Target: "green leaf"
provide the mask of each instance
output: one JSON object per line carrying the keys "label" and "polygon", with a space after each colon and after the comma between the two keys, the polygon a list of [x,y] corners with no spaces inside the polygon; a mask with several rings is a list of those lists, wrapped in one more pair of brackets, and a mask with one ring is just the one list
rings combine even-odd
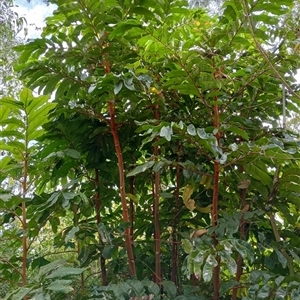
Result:
{"label": "green leaf", "polygon": [[201,278],[202,270],[202,265],[198,263],[195,263],[194,261],[193,268],[193,272],[196,278],[199,279]]}
{"label": "green leaf", "polygon": [[237,135],[238,136],[242,137],[244,140],[248,141],[249,139],[249,137],[246,131],[238,127],[231,125],[227,127],[226,126],[226,131],[229,132],[231,132]]}
{"label": "green leaf", "polygon": [[225,164],[227,160],[227,154],[225,153],[224,152],[218,160],[220,163],[221,164]]}
{"label": "green leaf", "polygon": [[194,258],[194,264],[198,264],[198,265],[202,266],[203,263],[206,258],[207,254],[208,255],[205,251],[201,250],[200,250]]}
{"label": "green leaf", "polygon": [[136,14],[142,15],[146,17],[146,21],[148,19],[154,19],[155,17],[155,16],[152,11],[149,11],[151,10],[145,8],[145,7],[140,6],[136,6],[129,12]]}
{"label": "green leaf", "polygon": [[200,138],[201,139],[208,139],[209,137],[203,128],[197,128],[197,134]]}
{"label": "green leaf", "polygon": [[123,79],[124,84],[126,88],[132,91],[136,90],[135,89],[133,82],[133,78],[131,77],[132,78],[127,78]]}
{"label": "green leaf", "polygon": [[148,291],[155,296],[160,296],[160,287],[159,289],[158,285],[146,278],[142,282],[145,287],[147,287]]}
{"label": "green leaf", "polygon": [[123,86],[123,82],[121,81],[117,82],[119,83],[115,83],[114,88],[114,94],[117,95],[119,93]]}
{"label": "green leaf", "polygon": [[220,296],[224,295],[225,293],[229,291],[234,287],[239,285],[239,282],[238,282],[234,280],[231,280],[227,282],[222,282],[220,288]]}
{"label": "green leaf", "polygon": [[30,89],[26,88],[24,88],[20,93],[20,99],[23,104],[24,102],[24,106],[27,107],[28,105],[28,101],[33,98],[32,91]]}
{"label": "green leaf", "polygon": [[165,199],[169,199],[174,198],[174,195],[171,193],[165,192],[161,192],[160,194],[160,198],[161,197]]}
{"label": "green leaf", "polygon": [[103,248],[102,252],[102,256],[106,259],[110,259],[112,257],[112,253],[113,247],[112,245],[107,245]]}
{"label": "green leaf", "polygon": [[14,141],[10,141],[6,143],[3,143],[3,141],[0,141],[0,149],[9,151],[10,152],[15,154],[16,153],[24,153],[25,149],[25,147],[24,143],[20,142],[16,140]]}
{"label": "green leaf", "polygon": [[209,254],[204,265],[203,270],[203,278],[204,282],[209,282],[212,278],[214,266],[215,268],[218,264],[217,260],[215,258],[212,254]]}
{"label": "green leaf", "polygon": [[175,299],[177,292],[177,288],[175,284],[171,281],[162,281],[161,284],[163,287],[166,294],[169,299]]}
{"label": "green leaf", "polygon": [[158,172],[165,164],[165,162],[164,161],[160,161],[154,164],[156,165],[153,166],[153,170],[154,172]]}
{"label": "green leaf", "polygon": [[[183,295],[181,295],[177,296],[174,300],[188,300],[191,298],[187,298],[187,297]],[[198,298],[196,299],[198,300]]]}
{"label": "green leaf", "polygon": [[162,137],[166,138],[167,141],[171,141],[171,136],[172,138],[173,131],[171,126],[163,126],[160,131],[160,134],[158,134]]}
{"label": "green leaf", "polygon": [[49,294],[44,292],[39,293],[34,295],[34,300],[51,300],[51,298]]}
{"label": "green leaf", "polygon": [[272,178],[268,175],[268,173],[262,170],[256,166],[255,165],[254,163],[246,163],[248,164],[243,164],[244,170],[246,173],[250,175],[254,178],[260,181],[265,185],[270,186],[268,187],[272,186],[273,182]]}
{"label": "green leaf", "polygon": [[68,148],[63,151],[65,155],[66,155],[73,158],[78,159],[80,159],[81,156],[79,152],[78,151],[73,149]]}
{"label": "green leaf", "polygon": [[191,136],[196,136],[196,129],[194,125],[192,124],[191,124],[187,126],[187,130],[188,134],[193,135]]}
{"label": "green leaf", "polygon": [[38,268],[42,268],[41,267],[46,265],[50,263],[51,262],[47,260],[43,257],[39,257],[35,259],[34,259],[31,264],[32,269]]}
{"label": "green leaf", "polygon": [[39,271],[38,277],[41,277],[46,274],[51,272],[52,271],[65,263],[65,260],[56,260],[46,265],[41,267]]}
{"label": "green leaf", "polygon": [[143,296],[145,294],[145,290],[143,285],[141,281],[137,280],[127,280],[126,283],[130,286],[131,286],[133,290],[135,295],[138,296]]}
{"label": "green leaf", "polygon": [[66,78],[61,81],[59,86],[56,91],[55,96],[56,99],[60,99],[66,91],[70,89],[70,87],[73,83],[73,81],[68,78]]}
{"label": "green leaf", "polygon": [[72,280],[56,280],[52,282],[51,282],[49,286],[45,288],[48,290],[51,290],[57,292],[64,293],[66,294],[73,291],[72,284]]}
{"label": "green leaf", "polygon": [[277,249],[275,249],[275,251],[277,255],[279,261],[283,268],[286,268],[287,266],[287,260],[283,254]]}
{"label": "green leaf", "polygon": [[71,276],[78,275],[84,272],[85,270],[85,268],[78,268],[68,267],[60,266],[50,274],[51,275],[46,276],[46,279],[60,278],[68,276]]}
{"label": "green leaf", "polygon": [[283,287],[279,287],[277,291],[276,290],[276,295],[274,299],[275,300],[281,300],[286,299],[287,294],[287,290]]}
{"label": "green leaf", "polygon": [[156,162],[152,161],[149,161],[147,162],[142,165],[138,166],[130,172],[127,175],[127,177],[133,176],[141,173],[146,171],[147,169],[151,168],[154,164]]}
{"label": "green leaf", "polygon": [[27,84],[28,87],[30,87],[41,77],[45,74],[45,70],[41,70],[37,69],[38,70],[33,70],[35,71],[31,74],[30,75],[29,80]]}
{"label": "green leaf", "polygon": [[62,78],[64,77],[60,74],[53,76],[48,82],[45,87],[43,91],[44,94],[49,94],[53,92],[56,88],[56,86]]}
{"label": "green leaf", "polygon": [[[27,114],[30,115],[35,112],[38,108],[43,106],[44,105],[49,105],[49,103],[47,103],[49,99],[49,96],[45,95],[41,95],[43,96],[33,97],[31,101],[28,102],[26,107],[25,108]],[[53,103],[51,103],[50,105],[51,109],[55,104]]]}
{"label": "green leaf", "polygon": [[224,260],[225,262],[230,273],[230,274],[234,275],[235,274],[237,270],[237,266],[236,262],[230,254],[230,253],[223,251],[221,253],[222,258],[223,262]]}
{"label": "green leaf", "polygon": [[19,57],[19,63],[23,63],[27,62],[29,57],[30,57],[32,53],[32,49],[27,50],[23,51],[21,55]]}
{"label": "green leaf", "polygon": [[247,257],[250,261],[250,262],[254,260],[253,251],[250,245],[245,241],[233,239],[232,238],[231,242],[235,249],[239,252],[243,259],[247,259]]}
{"label": "green leaf", "polygon": [[126,19],[128,20],[119,23],[116,27],[109,35],[109,40],[113,40],[115,37],[124,35],[126,32],[127,31],[133,27],[141,27],[141,25],[140,21],[133,19]]}
{"label": "green leaf", "polygon": [[17,126],[23,129],[24,127],[25,129],[25,124],[20,120],[14,117],[10,117],[12,118],[1,120],[0,121],[0,125],[4,126],[7,125],[11,125],[9,124]]}
{"label": "green leaf", "polygon": [[76,233],[79,231],[79,227],[77,226],[74,227],[70,230],[68,232],[65,237],[65,242],[67,243],[69,240],[74,238]]}
{"label": "green leaf", "polygon": [[13,137],[19,139],[24,139],[24,135],[20,132],[15,130],[1,130],[1,138],[6,137]]}
{"label": "green leaf", "polygon": [[13,294],[14,295],[10,298],[5,298],[7,299],[16,300],[20,300],[24,299],[25,296],[29,294],[28,293],[34,288],[21,287],[18,291],[17,293]]}
{"label": "green leaf", "polygon": [[258,299],[268,299],[268,298],[270,295],[270,286],[267,284],[266,284],[258,291],[257,295]]}
{"label": "green leaf", "polygon": [[191,241],[187,239],[183,239],[182,242],[184,251],[186,252],[184,253],[190,254],[193,250],[193,246],[191,242],[189,242]]}
{"label": "green leaf", "polygon": [[[7,97],[8,98],[2,98],[0,103],[1,107],[1,110],[3,109],[2,107],[5,107],[10,109],[11,110],[16,111],[20,111],[18,110],[23,109],[23,103],[16,101],[13,99],[11,99]],[[2,121],[1,119],[0,121]]]}

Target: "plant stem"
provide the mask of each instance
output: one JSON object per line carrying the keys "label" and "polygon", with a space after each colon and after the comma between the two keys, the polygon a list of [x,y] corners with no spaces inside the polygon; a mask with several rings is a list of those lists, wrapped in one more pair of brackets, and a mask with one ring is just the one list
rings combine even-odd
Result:
{"label": "plant stem", "polygon": [[[98,226],[101,222],[101,216],[100,212],[101,206],[100,192],[99,185],[99,170],[97,169],[95,169],[95,187],[96,191],[95,198],[95,203],[96,221]],[[100,262],[101,274],[102,280],[102,284],[103,286],[107,286],[108,284],[107,276],[105,259],[101,253]],[[98,235],[99,243],[102,243],[101,236],[98,230]]]}
{"label": "plant stem", "polygon": [[[116,98],[112,101],[108,101],[108,110],[110,118],[109,126],[113,137],[116,152],[118,163],[119,175],[120,191],[120,195],[122,207],[123,220],[125,223],[129,223],[129,217],[127,203],[126,199],[125,182],[125,174],[123,156],[117,129],[117,126],[115,120],[115,104]],[[125,231],[125,242],[128,259],[129,266],[130,276],[136,278],[136,272],[135,261],[132,246],[130,234],[130,228],[126,226]],[[104,68],[105,74],[109,74],[111,71],[110,61],[109,60],[108,55],[106,55],[106,59],[104,63]]]}
{"label": "plant stem", "polygon": [[[177,280],[178,276],[177,275],[179,255],[178,250],[178,238],[177,233],[178,221],[179,201],[180,178],[180,168],[179,163],[176,167],[176,186],[175,195],[174,216],[173,222],[172,237],[172,255],[171,253],[172,262],[171,281],[173,281],[177,286]],[[178,164],[180,161],[180,157],[178,154]],[[178,150],[179,154],[180,152],[180,144],[178,148]]]}
{"label": "plant stem", "polygon": [[[134,225],[134,204],[132,199],[130,199],[130,225],[131,223],[130,231],[130,235],[132,243],[133,243],[133,239]],[[133,196],[134,192],[134,176],[130,177],[130,192]]]}
{"label": "plant stem", "polygon": [[[218,206],[219,186],[220,164],[219,162],[215,160],[214,163],[214,184],[213,188],[212,211],[212,222],[213,226],[217,226],[218,224]],[[214,269],[214,275],[213,279],[214,285],[214,300],[218,300],[219,298],[220,276],[220,258],[216,257],[218,264]],[[219,129],[219,108],[217,103],[217,99],[215,96],[214,113],[214,125],[215,129]],[[218,147],[219,145],[220,137],[220,133],[217,131],[215,135],[217,142]],[[214,246],[216,247],[218,243],[216,236],[214,236]]]}
{"label": "plant stem", "polygon": [[[27,192],[28,168],[28,160],[29,156],[28,149],[28,144],[27,133],[26,135],[25,145],[24,160],[23,174],[22,189],[22,222],[22,229],[23,233],[22,238],[22,285],[25,286],[27,285],[27,256],[28,252],[27,239],[28,232],[27,234],[27,217],[26,196]],[[28,116],[26,119],[26,127],[28,130]],[[25,297],[24,295],[24,300],[28,299],[28,295],[26,295]]]}
{"label": "plant stem", "polygon": [[[115,103],[109,100],[108,105],[108,109],[110,116],[110,127],[114,142],[118,162],[119,174],[120,190],[120,194],[122,206],[123,220],[125,223],[129,223],[129,217],[127,204],[126,197],[125,184],[124,165],[122,151],[117,130],[115,119]],[[130,233],[130,228],[126,226],[125,233],[125,241],[126,247],[129,263],[129,268],[131,277],[136,277],[135,259],[134,258],[131,240]]]}
{"label": "plant stem", "polygon": [[[161,267],[160,246],[160,240],[161,232],[160,234],[159,213],[159,208],[160,186],[160,175],[158,170],[156,173],[155,171],[154,192],[154,204],[153,208],[155,232],[154,231],[155,255],[155,283],[159,284],[161,281]],[[159,153],[158,146],[154,146],[153,153],[154,153],[155,161],[157,161]],[[158,105],[156,105],[155,108],[155,119],[159,121],[159,116]]]}
{"label": "plant stem", "polygon": [[248,22],[249,26],[250,33],[255,43],[257,48],[269,66],[272,71],[273,71],[275,75],[282,83],[292,95],[299,99],[300,99],[300,95],[297,94],[278,71],[273,64],[270,59],[267,52],[264,49],[256,37],[254,29],[256,29],[255,28],[252,22],[249,11],[247,6],[247,2],[246,0],[242,0],[241,2],[243,7],[244,13]]}

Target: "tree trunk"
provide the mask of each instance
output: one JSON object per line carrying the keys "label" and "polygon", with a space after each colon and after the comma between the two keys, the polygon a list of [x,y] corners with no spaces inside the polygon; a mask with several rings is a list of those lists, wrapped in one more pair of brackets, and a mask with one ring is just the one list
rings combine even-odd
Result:
{"label": "tree trunk", "polygon": [[[129,223],[129,217],[127,204],[126,197],[125,184],[124,165],[122,152],[116,125],[115,120],[115,105],[112,101],[108,101],[108,108],[110,116],[110,127],[113,137],[116,152],[118,163],[119,172],[120,192],[121,203],[122,203],[123,220],[125,223]],[[130,273],[131,277],[136,277],[135,259],[134,258],[131,240],[130,233],[130,229],[128,226],[125,230],[125,241],[128,258],[129,266]]]}

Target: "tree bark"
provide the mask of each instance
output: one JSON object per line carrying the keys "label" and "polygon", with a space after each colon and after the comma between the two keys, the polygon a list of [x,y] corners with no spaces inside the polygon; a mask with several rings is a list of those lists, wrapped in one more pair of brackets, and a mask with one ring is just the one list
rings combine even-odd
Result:
{"label": "tree bark", "polygon": [[[108,105],[108,109],[110,116],[110,127],[114,142],[118,163],[119,172],[120,192],[120,196],[122,205],[123,221],[127,223],[130,223],[127,204],[126,197],[125,184],[124,165],[122,151],[117,130],[115,119],[115,103],[109,100]],[[125,233],[125,241],[126,247],[129,263],[129,268],[131,277],[136,277],[136,272],[135,261],[132,246],[130,234],[130,228],[126,226]]]}

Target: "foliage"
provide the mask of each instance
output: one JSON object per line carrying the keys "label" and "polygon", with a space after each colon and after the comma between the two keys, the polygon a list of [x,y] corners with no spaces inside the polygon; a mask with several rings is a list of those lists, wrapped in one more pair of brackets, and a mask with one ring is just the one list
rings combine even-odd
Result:
{"label": "foliage", "polygon": [[222,0],[216,0],[212,1],[204,0],[189,0],[188,2],[190,7],[193,8],[197,8],[199,7],[206,8],[208,12],[209,13],[221,15],[222,13],[222,4],[225,2]]}
{"label": "foliage", "polygon": [[18,90],[20,84],[18,81],[16,76],[13,71],[12,66],[13,62],[17,59],[17,54],[11,49],[20,42],[20,38],[17,37],[17,35],[23,28],[25,20],[24,18],[18,16],[13,10],[13,5],[12,1],[9,0],[5,1],[1,1],[0,6],[0,37],[1,41],[0,48],[0,88],[1,86],[0,94],[1,96],[11,94]]}
{"label": "foliage", "polygon": [[[293,77],[299,66],[299,54],[295,49],[295,28],[276,26],[292,17],[293,1],[224,1],[222,15],[218,18],[208,16],[203,9],[189,9],[185,1],[54,0],[58,10],[49,18],[40,38],[15,48],[20,54],[17,69],[28,87],[45,96],[34,97],[29,89],[22,90],[19,101],[5,98],[1,101],[3,134],[1,138],[1,176],[2,241],[11,240],[10,251],[2,261],[2,278],[7,279],[13,265],[13,285],[22,279],[22,287],[6,299],[21,299],[27,294],[41,299],[71,297],[78,299],[213,299],[295,299],[300,295],[299,200],[300,171],[299,166],[299,136],[281,125],[283,91],[287,99],[286,115],[291,116],[299,112],[299,86]],[[37,252],[29,247],[48,227],[47,236],[54,246]],[[61,252],[67,257],[64,267],[52,257]],[[19,270],[18,260],[21,256],[23,269]],[[48,94],[52,95],[54,101],[48,101]]]}

